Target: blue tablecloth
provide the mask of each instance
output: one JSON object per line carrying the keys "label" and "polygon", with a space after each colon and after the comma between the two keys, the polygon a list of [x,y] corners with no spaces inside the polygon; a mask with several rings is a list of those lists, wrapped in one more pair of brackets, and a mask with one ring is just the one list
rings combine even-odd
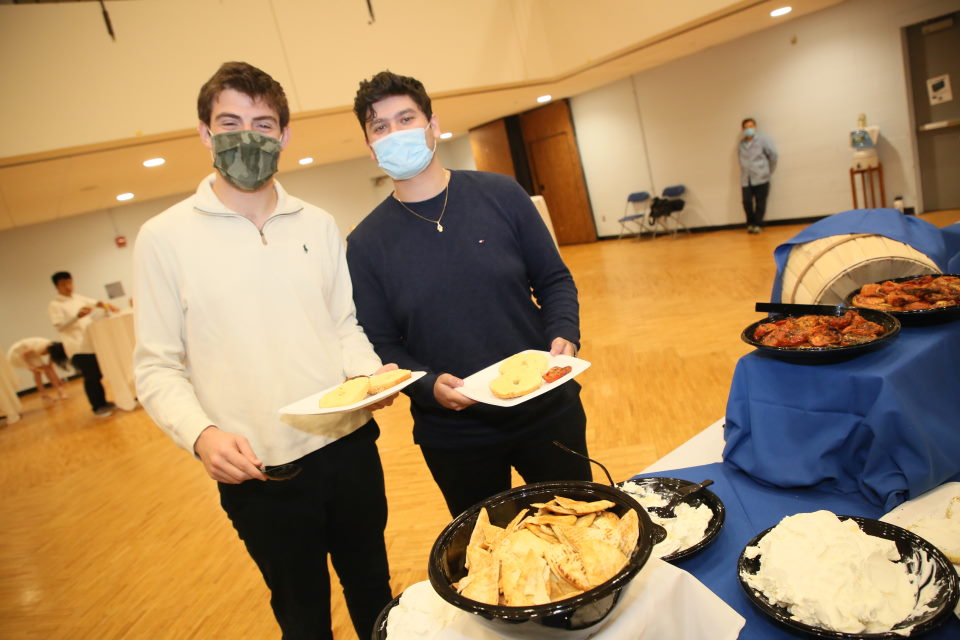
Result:
{"label": "blue tablecloth", "polygon": [[[745,618],[746,623],[739,640],[772,640],[810,637],[785,629],[765,615],[748,600],[737,578],[737,564],[740,554],[749,541],[760,532],[776,524],[785,516],[826,508],[836,514],[878,518],[884,513],[881,508],[866,501],[859,494],[839,494],[809,489],[779,489],[760,485],[724,462],[701,466],[641,475],[678,478],[698,482],[710,477],[715,483],[709,488],[723,501],[727,512],[725,524],[713,542],[700,553],[674,564],[693,575]],[[960,638],[960,623],[954,615],[942,625],[922,638],[926,640],[947,640]]]}
{"label": "blue tablecloth", "polygon": [[889,509],[948,480],[960,477],[960,320],[936,325],[905,326],[894,340],[879,349],[842,362],[827,364],[802,364],[784,361],[758,351],[743,356],[736,366],[726,409],[724,460],[759,481],[782,487],[813,487],[837,493],[856,493],[878,507]]}
{"label": "blue tablecloth", "polygon": [[913,216],[905,216],[895,209],[858,209],[831,215],[812,224],[785,243],[775,248],[774,255],[777,270],[770,301],[781,302],[782,278],[790,252],[794,246],[836,235],[851,234],[877,234],[903,243],[926,255],[944,272],[948,272],[948,266],[953,256],[940,229],[930,223]]}
{"label": "blue tablecloth", "polygon": [[944,240],[947,258],[947,263],[945,273],[957,274],[960,273],[960,222],[941,228],[941,232]]}

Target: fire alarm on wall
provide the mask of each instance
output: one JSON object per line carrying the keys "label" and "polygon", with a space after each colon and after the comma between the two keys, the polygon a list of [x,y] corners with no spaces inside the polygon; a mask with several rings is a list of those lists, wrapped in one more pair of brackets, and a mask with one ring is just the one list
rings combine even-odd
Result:
{"label": "fire alarm on wall", "polygon": [[115,237],[115,239],[116,245],[121,248],[125,247],[127,245],[127,241],[126,237],[122,235],[119,235]]}

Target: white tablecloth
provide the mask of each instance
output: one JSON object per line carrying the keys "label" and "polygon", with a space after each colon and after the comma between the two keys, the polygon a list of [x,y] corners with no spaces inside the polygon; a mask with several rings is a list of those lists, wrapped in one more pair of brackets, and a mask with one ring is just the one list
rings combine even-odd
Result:
{"label": "white tablecloth", "polygon": [[17,422],[20,418],[20,413],[22,409],[22,404],[16,392],[20,382],[8,361],[5,353],[0,353],[0,415],[6,416],[7,422],[12,423]]}
{"label": "white tablecloth", "polygon": [[135,342],[133,315],[132,310],[126,310],[93,322],[88,328],[88,334],[93,345],[104,380],[112,392],[113,400],[118,407],[125,410],[133,410],[136,406],[136,395],[132,361]]}
{"label": "white tablecloth", "polygon": [[[606,619],[582,633],[568,632],[565,637],[588,637],[594,640],[621,640],[625,638],[643,638],[651,640],[735,640],[744,624],[745,619],[690,574],[659,559],[651,558],[637,576],[625,589],[618,604]],[[501,640],[504,636],[494,632],[478,617],[460,610],[440,598],[427,581],[413,585],[405,591],[398,606],[391,610],[387,627],[387,640],[398,640],[409,637],[421,640]],[[544,630],[544,638],[557,638],[555,631]],[[403,602],[409,594],[415,601]]]}

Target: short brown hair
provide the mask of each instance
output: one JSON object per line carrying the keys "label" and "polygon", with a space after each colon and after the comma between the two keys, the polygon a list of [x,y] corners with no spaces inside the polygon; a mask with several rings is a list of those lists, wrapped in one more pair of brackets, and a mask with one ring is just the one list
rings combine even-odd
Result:
{"label": "short brown hair", "polygon": [[231,89],[247,95],[256,100],[262,100],[278,113],[280,128],[287,127],[290,117],[288,103],[282,86],[267,73],[247,63],[246,62],[225,62],[217,71],[201,88],[198,98],[197,106],[199,119],[209,126],[211,118],[213,102],[222,91]]}
{"label": "short brown hair", "polygon": [[415,102],[429,120],[432,116],[432,109],[431,100],[422,83],[414,78],[400,75],[386,70],[378,73],[368,80],[361,81],[355,97],[354,112],[366,136],[366,122],[374,117],[373,104],[377,102],[396,95],[407,95]]}

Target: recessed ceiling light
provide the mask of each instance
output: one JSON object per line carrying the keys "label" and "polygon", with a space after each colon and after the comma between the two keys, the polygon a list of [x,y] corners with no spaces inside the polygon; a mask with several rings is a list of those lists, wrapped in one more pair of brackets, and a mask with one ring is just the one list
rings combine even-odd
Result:
{"label": "recessed ceiling light", "polygon": [[153,158],[146,160],[142,163],[144,167],[156,167],[165,164],[165,159],[161,157],[156,157],[158,158]]}
{"label": "recessed ceiling light", "polygon": [[130,200],[134,198],[134,194],[129,192],[125,193],[123,193],[116,196],[117,201],[125,201]]}
{"label": "recessed ceiling light", "polygon": [[311,157],[306,157],[302,158],[298,161],[300,165],[308,165],[313,163],[314,159]]}
{"label": "recessed ceiling light", "polygon": [[774,10],[770,12],[770,17],[777,17],[788,14],[792,11],[792,7],[786,6]]}
{"label": "recessed ceiling light", "polygon": [[538,97],[536,100],[539,103],[544,103],[548,102],[552,100],[552,96],[548,94],[549,95],[543,95]]}
{"label": "recessed ceiling light", "polygon": [[447,139],[452,138],[453,135],[452,132],[445,132],[440,135],[441,140],[442,139]]}

